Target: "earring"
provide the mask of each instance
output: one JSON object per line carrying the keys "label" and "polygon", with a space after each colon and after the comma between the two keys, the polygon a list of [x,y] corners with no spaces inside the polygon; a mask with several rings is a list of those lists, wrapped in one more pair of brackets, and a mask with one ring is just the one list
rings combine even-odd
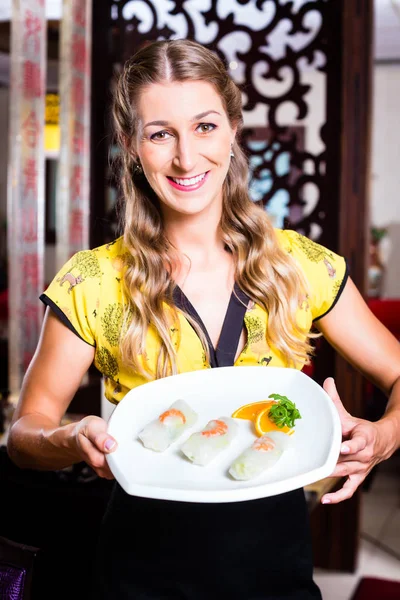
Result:
{"label": "earring", "polygon": [[230,157],[234,158],[233,147],[232,149],[232,145],[231,143],[230,156]]}
{"label": "earring", "polygon": [[143,170],[141,165],[139,161],[138,160],[134,167],[134,175],[139,175],[143,174]]}

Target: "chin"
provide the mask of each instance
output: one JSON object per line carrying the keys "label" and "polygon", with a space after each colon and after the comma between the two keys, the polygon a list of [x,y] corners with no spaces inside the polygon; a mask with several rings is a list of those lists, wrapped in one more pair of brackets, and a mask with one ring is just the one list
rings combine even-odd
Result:
{"label": "chin", "polygon": [[210,206],[210,204],[206,204],[202,203],[203,204],[199,204],[190,206],[175,206],[174,208],[175,212],[177,212],[183,215],[192,216],[198,215],[203,213],[207,211],[207,210]]}
{"label": "chin", "polygon": [[209,209],[219,201],[214,198],[205,199],[203,194],[203,197],[194,198],[188,199],[183,198],[178,200],[174,199],[165,200],[161,200],[161,203],[166,211],[172,211],[184,215],[192,216],[197,214],[201,214]]}

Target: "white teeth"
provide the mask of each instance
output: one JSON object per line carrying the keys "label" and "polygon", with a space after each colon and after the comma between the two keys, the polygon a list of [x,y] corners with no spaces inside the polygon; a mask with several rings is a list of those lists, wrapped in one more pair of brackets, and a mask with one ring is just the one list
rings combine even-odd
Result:
{"label": "white teeth", "polygon": [[203,180],[206,174],[207,173],[202,173],[204,174],[188,179],[180,179],[174,178],[170,178],[179,185],[184,186],[189,186],[194,185]]}

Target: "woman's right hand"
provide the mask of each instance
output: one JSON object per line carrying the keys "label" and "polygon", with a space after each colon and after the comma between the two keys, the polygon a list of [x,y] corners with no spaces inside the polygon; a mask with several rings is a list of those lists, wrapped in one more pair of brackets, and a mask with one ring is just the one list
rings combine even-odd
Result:
{"label": "woman's right hand", "polygon": [[48,470],[59,470],[81,461],[86,462],[101,478],[114,479],[106,460],[106,455],[117,448],[116,441],[107,434],[107,422],[98,416],[87,416],[77,423],[71,422],[61,425],[64,416],[81,383],[83,377],[93,363],[95,349],[72,332],[47,307],[37,350],[25,375],[19,400],[14,412],[7,441],[8,454],[15,464],[21,468]]}
{"label": "woman's right hand", "polygon": [[97,416],[87,416],[77,423],[73,429],[74,441],[79,454],[83,460],[95,471],[98,476],[107,479],[113,479],[114,477],[110,469],[106,460],[106,455],[114,451],[117,447],[117,443],[115,439],[107,433],[107,424],[105,420]]}

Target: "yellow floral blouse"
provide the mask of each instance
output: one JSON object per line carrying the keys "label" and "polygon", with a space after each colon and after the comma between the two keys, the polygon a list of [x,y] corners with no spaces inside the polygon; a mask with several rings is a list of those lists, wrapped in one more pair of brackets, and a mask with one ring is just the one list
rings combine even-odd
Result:
{"label": "yellow floral blouse", "polygon": [[[113,242],[91,250],[86,250],[76,253],[63,267],[40,298],[50,307],[66,326],[87,343],[95,347],[94,364],[104,376],[106,397],[113,403],[118,403],[129,390],[148,381],[143,376],[125,367],[120,357],[119,342],[123,314],[122,297],[122,274],[128,254],[121,237]],[[266,333],[268,314],[259,306],[251,302],[247,311],[233,293],[218,346],[215,351],[210,341],[211,364],[207,363],[202,345],[198,336],[183,314],[179,313],[181,340],[177,353],[177,365],[180,373],[217,366],[235,365],[240,366],[268,365],[284,367],[282,359],[267,342]],[[301,325],[310,330],[312,323],[331,310],[343,290],[347,277],[347,268],[345,259],[292,230],[276,230],[277,236],[282,249],[291,254],[301,267],[309,284],[310,294],[299,309],[298,318]],[[146,347],[146,358],[151,368],[155,369],[159,343],[154,329],[149,328]],[[174,297],[178,309],[184,307],[199,323],[207,337],[207,333],[193,306],[179,289]],[[243,321],[247,331],[247,343],[234,363],[234,357]],[[172,339],[177,333],[176,329],[171,328]]]}

